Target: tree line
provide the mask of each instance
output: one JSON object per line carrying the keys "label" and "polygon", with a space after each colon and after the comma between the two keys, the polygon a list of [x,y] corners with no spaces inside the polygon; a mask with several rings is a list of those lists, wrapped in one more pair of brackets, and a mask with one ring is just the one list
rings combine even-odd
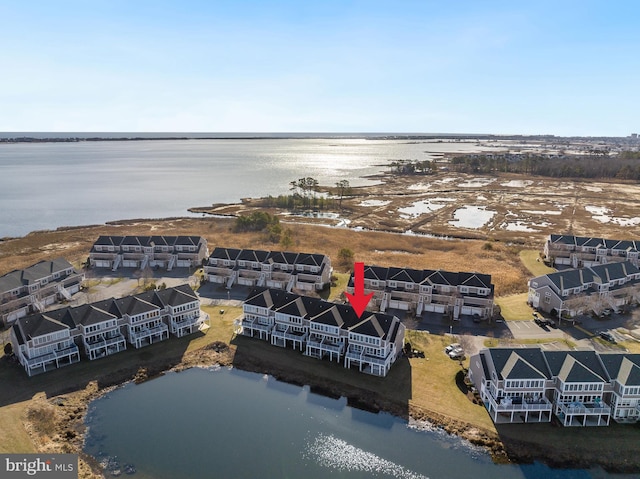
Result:
{"label": "tree line", "polygon": [[321,211],[342,208],[342,202],[345,197],[351,194],[351,188],[348,180],[342,180],[336,183],[334,188],[322,188],[334,194],[329,196],[320,191],[319,181],[311,177],[305,177],[289,183],[292,193],[275,196],[270,195],[262,199],[259,204],[263,207],[285,209],[292,211],[307,210]]}
{"label": "tree line", "polygon": [[582,156],[551,156],[531,154],[513,155],[508,154],[502,155],[483,155],[479,154],[458,156],[451,159],[449,166],[450,170],[463,173],[470,173],[489,174],[498,172],[515,173],[561,178],[613,178],[627,180],[640,180],[640,152],[630,152],[623,152],[616,156],[610,156],[599,154],[593,154]]}

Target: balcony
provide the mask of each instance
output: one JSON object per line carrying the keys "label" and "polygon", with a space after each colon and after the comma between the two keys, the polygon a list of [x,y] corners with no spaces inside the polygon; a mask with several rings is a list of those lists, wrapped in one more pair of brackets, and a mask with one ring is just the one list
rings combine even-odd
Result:
{"label": "balcony", "polygon": [[60,359],[65,358],[71,357],[74,355],[79,355],[79,351],[78,346],[74,344],[69,347],[61,350],[56,350],[52,352],[39,356],[31,358],[24,357],[29,368],[37,367],[49,362],[56,361]]}
{"label": "balcony", "polygon": [[148,338],[153,336],[160,335],[168,334],[168,327],[164,323],[159,325],[151,328],[147,328],[137,331],[132,331],[130,334],[132,343],[134,342]]}
{"label": "balcony", "polygon": [[369,355],[365,354],[364,355],[364,351],[348,351],[346,355],[347,359],[360,362],[369,364],[373,364],[381,366],[385,366],[387,363],[387,359]]}
{"label": "balcony", "polygon": [[262,324],[246,318],[244,318],[241,323],[243,328],[246,328],[269,333],[273,327],[272,325],[266,324]]}
{"label": "balcony", "polygon": [[489,395],[489,401],[493,409],[499,413],[504,412],[536,411],[546,411],[551,412],[553,405],[545,397],[537,400],[523,400],[516,402],[511,398],[505,397],[498,403],[495,398]]}
{"label": "balcony", "polygon": [[288,327],[285,331],[282,330],[274,329],[271,332],[272,338],[296,341],[306,341],[308,334],[304,332],[291,332]]}
{"label": "balcony", "polygon": [[584,404],[579,402],[574,402],[572,403],[564,404],[560,404],[559,408],[562,413],[567,416],[574,415],[611,415],[611,408],[603,403]]}
{"label": "balcony", "polygon": [[85,341],[85,344],[89,350],[93,350],[107,347],[115,345],[121,342],[125,341],[125,337],[121,334],[109,338],[94,340],[89,340]]}
{"label": "balcony", "polygon": [[327,339],[328,338],[320,338],[312,336],[307,340],[307,346],[310,348],[316,348],[322,351],[325,351],[337,354],[338,355],[342,354],[344,350],[344,344],[339,342],[335,342]]}

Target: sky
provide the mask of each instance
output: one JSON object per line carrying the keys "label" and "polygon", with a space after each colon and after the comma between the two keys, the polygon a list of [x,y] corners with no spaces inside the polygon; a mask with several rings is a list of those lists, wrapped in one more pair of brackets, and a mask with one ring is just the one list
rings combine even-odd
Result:
{"label": "sky", "polygon": [[541,134],[568,136],[624,136],[640,132],[640,4],[637,0],[522,1],[301,1],[93,0],[71,1],[5,0],[0,3],[0,131],[193,132],[351,132]]}

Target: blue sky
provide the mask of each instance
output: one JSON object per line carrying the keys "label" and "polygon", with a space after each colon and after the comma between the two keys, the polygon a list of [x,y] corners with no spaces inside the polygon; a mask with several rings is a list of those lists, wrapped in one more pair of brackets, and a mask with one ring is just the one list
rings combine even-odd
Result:
{"label": "blue sky", "polygon": [[445,1],[278,1],[30,1],[7,1],[0,3],[0,131],[405,132],[426,132],[624,136],[640,131],[640,1]]}

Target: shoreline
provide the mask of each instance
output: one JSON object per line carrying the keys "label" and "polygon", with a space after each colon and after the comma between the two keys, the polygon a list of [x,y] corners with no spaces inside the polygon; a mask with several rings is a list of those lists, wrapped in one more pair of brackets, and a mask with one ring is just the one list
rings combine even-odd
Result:
{"label": "shoreline", "polygon": [[[106,477],[97,460],[83,451],[86,427],[84,422],[91,402],[107,393],[132,381],[138,383],[157,378],[170,371],[181,371],[196,367],[233,367],[243,371],[268,374],[280,381],[301,386],[308,386],[313,392],[332,397],[345,397],[349,406],[374,412],[385,412],[408,421],[427,425],[426,429],[436,429],[465,440],[487,452],[495,464],[526,464],[541,462],[553,468],[585,469],[599,467],[610,473],[638,473],[638,466],[628,463],[621,458],[614,462],[573,454],[567,457],[566,452],[545,448],[535,442],[519,441],[505,444],[499,434],[411,404],[407,405],[398,404],[379,394],[353,385],[314,376],[305,376],[301,371],[264,361],[258,356],[244,354],[239,359],[234,349],[229,344],[217,341],[196,350],[188,352],[177,362],[175,357],[160,357],[141,366],[132,366],[109,374],[101,380],[101,386],[94,379],[83,389],[46,398],[44,393],[36,394],[27,408],[24,423],[34,446],[41,452],[79,453],[81,478]],[[53,430],[44,435],[38,432],[39,428],[34,418],[46,408],[55,411]],[[553,428],[550,423],[544,427]]]}

